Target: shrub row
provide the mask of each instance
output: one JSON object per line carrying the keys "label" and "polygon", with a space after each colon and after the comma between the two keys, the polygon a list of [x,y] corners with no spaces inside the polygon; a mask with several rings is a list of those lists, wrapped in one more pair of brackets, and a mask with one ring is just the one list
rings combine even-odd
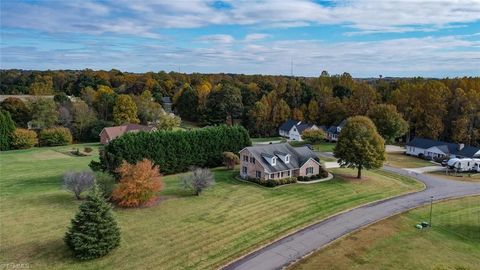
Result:
{"label": "shrub row", "polygon": [[299,181],[306,182],[321,179],[328,177],[328,172],[322,167],[320,167],[320,169],[319,174],[314,175],[310,176],[298,176],[297,179]]}
{"label": "shrub row", "polygon": [[39,134],[39,139],[40,145],[45,146],[58,146],[71,144],[73,139],[69,129],[61,127],[53,127],[55,128],[50,128],[41,130]]}
{"label": "shrub row", "polygon": [[245,180],[256,183],[263,186],[270,187],[274,187],[282,185],[296,183],[298,179],[294,178],[290,178],[276,179],[269,179],[267,180],[255,178],[248,178]]}
{"label": "shrub row", "polygon": [[12,135],[12,147],[15,149],[26,149],[30,148],[34,146],[38,143],[37,135],[35,131],[21,128],[16,128]]}
{"label": "shrub row", "polygon": [[100,168],[114,173],[121,163],[124,160],[130,163],[135,163],[145,158],[152,160],[154,164],[160,166],[160,171],[164,174],[169,174],[181,172],[188,170],[190,166],[204,167],[213,167],[220,166],[223,160],[222,153],[227,151],[236,153],[245,147],[251,145],[251,142],[247,130],[240,126],[227,126],[224,125],[186,131],[167,131],[128,133],[112,141],[106,145],[100,156],[100,164],[91,163],[92,169]]}

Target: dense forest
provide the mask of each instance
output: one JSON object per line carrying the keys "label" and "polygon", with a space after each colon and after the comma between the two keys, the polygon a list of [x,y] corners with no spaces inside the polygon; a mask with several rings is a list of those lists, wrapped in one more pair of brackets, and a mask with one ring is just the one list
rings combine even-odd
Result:
{"label": "dense forest", "polygon": [[[161,98],[167,96],[172,99],[174,111],[183,119],[206,125],[240,123],[245,126],[252,136],[266,136],[275,135],[280,124],[290,118],[327,126],[336,124],[347,117],[355,115],[366,115],[379,104],[392,104],[409,124],[409,131],[406,137],[419,136],[480,146],[480,77],[447,78],[443,79],[400,78],[356,79],[347,74],[330,75],[325,70],[316,78],[281,76],[229,74],[186,74],[171,72],[126,73],[117,70],[103,71],[86,70],[77,71],[69,70],[45,71],[1,70],[0,75],[0,94],[54,95],[55,106],[40,104],[23,104],[11,100],[6,104],[2,103],[2,108],[9,111],[18,126],[25,126],[27,121],[36,120],[40,126],[59,125],[71,128],[76,140],[92,140],[103,126],[127,122],[152,123],[160,116]],[[46,123],[37,116],[48,107],[56,117]],[[76,97],[75,102],[71,102],[67,95]]]}

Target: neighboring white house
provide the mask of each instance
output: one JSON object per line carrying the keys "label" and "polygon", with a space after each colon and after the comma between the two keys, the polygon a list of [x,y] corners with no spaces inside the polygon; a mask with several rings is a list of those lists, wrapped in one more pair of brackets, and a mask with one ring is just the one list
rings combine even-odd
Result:
{"label": "neighboring white house", "polygon": [[475,147],[471,146],[466,146],[463,144],[458,144],[439,141],[429,139],[419,138],[414,138],[413,140],[406,144],[406,154],[409,155],[421,157],[442,158],[473,158],[480,157],[480,148]]}
{"label": "neighboring white house", "polygon": [[317,130],[320,128],[316,126],[317,125],[304,123],[301,121],[292,120],[290,119],[280,126],[279,131],[279,135],[295,141],[303,141],[301,134],[306,130]]}

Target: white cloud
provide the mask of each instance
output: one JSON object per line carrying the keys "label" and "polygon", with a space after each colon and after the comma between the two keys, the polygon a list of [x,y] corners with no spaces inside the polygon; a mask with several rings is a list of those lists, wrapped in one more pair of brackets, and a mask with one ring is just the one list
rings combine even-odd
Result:
{"label": "white cloud", "polygon": [[[324,24],[342,24],[364,33],[389,32],[429,31],[451,26],[452,24],[473,22],[480,20],[480,1],[476,0],[448,1],[450,0],[421,1],[403,0],[397,1],[372,1],[366,0],[333,2],[334,6],[325,6],[308,0],[286,1],[271,0],[255,1],[230,1],[230,9],[215,9],[209,1],[192,0],[186,1],[135,1],[119,0],[98,2],[90,1],[77,1],[55,2],[55,6],[49,2],[28,2],[2,1],[2,26],[29,28],[50,32],[64,32],[75,31],[98,34],[111,32],[134,35],[153,34],[159,29],[168,28],[192,28],[213,25],[253,25],[261,27],[278,27],[282,28]],[[129,25],[130,26],[112,30],[112,25]]]}
{"label": "white cloud", "polygon": [[211,42],[224,44],[233,43],[235,40],[232,36],[223,34],[216,34],[214,35],[205,35],[198,38],[198,40],[205,42]]}
{"label": "white cloud", "polygon": [[212,46],[188,48],[166,45],[134,45],[126,46],[119,50],[93,43],[83,48],[65,50],[55,49],[49,50],[32,47],[3,47],[2,52],[2,68],[23,68],[27,67],[37,69],[80,68],[109,69],[114,68],[136,72],[164,70],[178,70],[179,66],[183,72],[227,72],[252,74],[256,73],[271,74],[290,74],[290,61],[293,57],[295,75],[316,76],[323,70],[328,70],[331,74],[346,72],[358,77],[377,76],[381,74],[385,76],[443,76],[478,75],[478,64],[480,60],[480,41],[473,41],[460,36],[406,38],[380,41],[328,43],[316,40],[300,40],[266,41],[258,44],[242,43],[213,43]]}
{"label": "white cloud", "polygon": [[271,36],[267,34],[257,33],[253,33],[245,36],[245,41],[248,42],[261,40],[269,37]]}

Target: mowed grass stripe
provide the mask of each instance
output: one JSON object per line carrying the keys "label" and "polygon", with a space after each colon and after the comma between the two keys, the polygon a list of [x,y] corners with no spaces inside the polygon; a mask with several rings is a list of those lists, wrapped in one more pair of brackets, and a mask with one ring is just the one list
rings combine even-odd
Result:
{"label": "mowed grass stripe", "polygon": [[177,176],[164,176],[165,190],[161,192],[169,198],[150,208],[125,210],[116,208],[115,214],[122,231],[122,245],[109,256],[89,262],[78,262],[72,259],[62,240],[67,226],[77,210],[78,204],[72,195],[60,189],[61,175],[68,169],[85,170],[92,157],[80,158],[62,154],[72,147],[52,150],[36,149],[25,152],[7,152],[0,155],[2,169],[7,165],[7,175],[0,180],[1,192],[8,194],[0,199],[2,203],[0,217],[2,242],[0,247],[2,260],[17,261],[28,261],[34,267],[40,269],[199,269],[212,269],[294,229],[342,210],[379,198],[418,188],[417,184],[405,185],[400,181],[376,172],[366,172],[365,176],[369,179],[360,183],[349,178],[356,173],[347,169],[334,170],[350,179],[338,179],[330,182],[308,185],[292,185],[274,189],[264,188],[238,181],[233,177],[238,173],[221,169],[214,170],[217,184],[198,197],[188,196],[180,189]]}

